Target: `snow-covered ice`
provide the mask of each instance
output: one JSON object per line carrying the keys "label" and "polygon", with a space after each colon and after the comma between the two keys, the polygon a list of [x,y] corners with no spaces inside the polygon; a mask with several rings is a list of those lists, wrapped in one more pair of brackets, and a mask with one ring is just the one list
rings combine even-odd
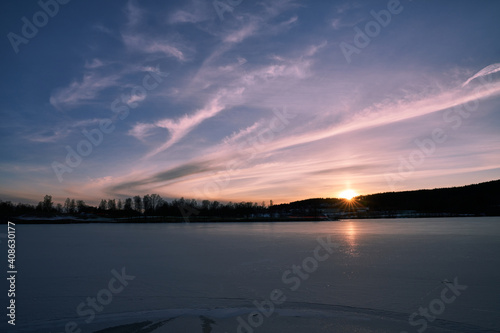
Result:
{"label": "snow-covered ice", "polygon": [[[258,322],[258,327],[248,326],[256,332],[375,332],[415,332],[425,324],[427,332],[472,332],[500,330],[500,223],[499,218],[479,218],[403,219],[385,220],[352,220],[329,222],[238,223],[198,224],[115,224],[17,225],[17,253],[18,275],[16,299],[17,314],[15,332],[64,332],[68,322],[73,332],[91,332],[108,329],[102,332],[248,332],[241,325],[241,320]],[[412,326],[407,318],[413,313],[430,307],[439,312],[432,320],[420,315],[414,317]],[[340,246],[329,253],[325,248],[318,249],[318,237],[329,238]],[[266,308],[274,290],[282,291],[281,303]],[[100,312],[88,305],[89,298],[101,297],[106,304],[97,303]],[[123,270],[130,278],[122,286],[115,276]],[[453,290],[442,291],[454,283],[466,287],[453,294]],[[257,304],[263,304],[264,314],[259,315]],[[300,274],[292,268],[295,264],[300,270]],[[450,302],[441,301],[444,294]],[[110,328],[125,324],[116,330]]]}

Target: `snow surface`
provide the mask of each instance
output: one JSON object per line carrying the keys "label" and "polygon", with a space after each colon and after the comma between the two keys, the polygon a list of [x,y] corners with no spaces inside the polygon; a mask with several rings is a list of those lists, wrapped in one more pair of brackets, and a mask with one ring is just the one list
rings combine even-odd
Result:
{"label": "snow surface", "polygon": [[[83,332],[91,332],[120,325],[133,325],[103,332],[213,332],[238,332],[238,316],[246,320],[256,308],[253,302],[269,300],[272,290],[281,289],[287,300],[276,306],[272,315],[265,317],[255,332],[416,332],[420,326],[410,326],[408,316],[439,298],[448,281],[458,278],[458,283],[468,287],[429,324],[425,332],[477,332],[500,331],[500,224],[499,218],[479,218],[402,219],[384,220],[352,220],[328,222],[148,224],[115,224],[16,225],[18,274],[16,298],[17,310],[16,327],[6,326],[9,332],[64,332],[64,326],[73,320]],[[340,245],[293,291],[282,279],[283,273],[313,256],[318,244],[317,237],[329,237]],[[88,324],[89,315],[81,316],[75,312],[80,303],[106,289],[113,276],[112,269],[119,271],[124,267],[127,274],[135,276]]]}

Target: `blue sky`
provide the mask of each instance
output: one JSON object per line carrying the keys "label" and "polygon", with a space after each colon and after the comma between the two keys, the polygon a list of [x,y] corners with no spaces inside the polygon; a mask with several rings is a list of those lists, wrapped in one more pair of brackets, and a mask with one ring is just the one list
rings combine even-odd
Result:
{"label": "blue sky", "polygon": [[1,200],[36,202],[49,193],[57,202],[69,197],[95,203],[101,198],[120,198],[157,192],[166,198],[189,198],[230,201],[284,202],[312,197],[336,197],[343,190],[352,189],[360,194],[464,185],[500,178],[500,54],[498,14],[500,3],[492,1],[262,1],[165,1],[43,1],[50,15],[36,1],[2,2],[0,26],[4,37],[1,52],[1,147]]}

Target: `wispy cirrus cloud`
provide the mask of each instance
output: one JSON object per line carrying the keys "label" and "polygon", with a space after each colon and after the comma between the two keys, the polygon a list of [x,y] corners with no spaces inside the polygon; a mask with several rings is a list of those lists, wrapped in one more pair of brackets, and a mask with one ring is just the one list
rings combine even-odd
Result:
{"label": "wispy cirrus cloud", "polygon": [[128,133],[130,135],[134,137],[139,140],[144,142],[146,138],[150,136],[152,130],[158,128],[155,124],[137,123],[136,123]]}
{"label": "wispy cirrus cloud", "polygon": [[[128,20],[127,26],[122,29],[121,38],[126,47],[131,51],[141,53],[152,54],[156,53],[175,58],[181,61],[186,61],[186,51],[192,52],[186,46],[179,41],[178,35],[175,41],[161,33],[155,35],[151,35],[151,31],[146,32],[141,23],[146,20],[147,15],[152,15],[143,8],[137,5],[133,0],[129,0],[125,9]],[[174,15],[176,20],[195,20],[196,15],[181,11],[181,13]]]}
{"label": "wispy cirrus cloud", "polygon": [[74,80],[68,87],[55,89],[50,98],[50,104],[59,110],[67,108],[68,109],[84,104],[94,99],[104,90],[110,87],[118,85],[119,75],[100,76],[100,75],[94,73],[90,73],[84,75],[81,81]]}
{"label": "wispy cirrus cloud", "polygon": [[242,42],[249,38],[260,35],[277,34],[283,33],[291,28],[298,20],[298,16],[294,15],[288,19],[280,22],[277,24],[270,24],[269,21],[274,17],[263,17],[250,16],[246,22],[242,23],[239,27],[228,32],[224,35],[223,40],[226,43],[232,43],[237,44]]}
{"label": "wispy cirrus cloud", "polygon": [[384,126],[404,121],[447,109],[479,99],[489,98],[500,94],[500,83],[495,83],[480,91],[456,89],[445,91],[433,96],[419,97],[412,99],[409,95],[396,101],[388,101],[384,103],[378,103],[348,116],[345,120],[330,126],[320,127],[315,130],[310,130],[305,133],[296,135],[294,137],[276,141],[266,146],[266,150],[277,150],[322,140],[346,133],[365,130],[371,128]]}
{"label": "wispy cirrus cloud", "polygon": [[138,123],[129,131],[129,135],[133,136],[140,140],[143,140],[150,135],[150,131],[156,128],[164,129],[168,131],[169,137],[167,141],[147,154],[144,158],[150,158],[166,150],[178,142],[205,120],[213,117],[226,108],[221,102],[222,96],[218,96],[213,99],[204,107],[191,114],[185,114],[184,116],[174,119],[170,118],[159,120],[151,124],[145,123]]}
{"label": "wispy cirrus cloud", "polygon": [[339,30],[343,28],[351,28],[358,24],[366,19],[366,14],[369,10],[366,12],[362,10],[363,6],[358,2],[349,1],[338,5],[334,6],[334,10],[333,17],[331,21],[331,25],[335,30]]}
{"label": "wispy cirrus cloud", "polygon": [[305,54],[303,55],[310,57],[314,56],[318,52],[328,44],[328,42],[327,41],[323,41],[323,42],[317,45],[312,45],[307,48]]}
{"label": "wispy cirrus cloud", "polygon": [[251,36],[255,35],[259,28],[259,24],[255,21],[246,24],[242,27],[237,30],[233,31],[232,31],[223,38],[224,42],[229,43],[240,43]]}
{"label": "wispy cirrus cloud", "polygon": [[129,0],[124,10],[126,14],[128,20],[127,24],[131,27],[134,27],[140,24],[142,20],[144,15],[144,11],[141,7],[137,6],[134,0]]}
{"label": "wispy cirrus cloud", "polygon": [[226,145],[234,145],[238,144],[241,139],[250,136],[263,126],[264,122],[261,120],[257,122],[256,122],[250,126],[244,128],[237,132],[235,132],[229,136],[228,136],[223,139],[223,143]]}
{"label": "wispy cirrus cloud", "polygon": [[62,124],[55,126],[51,129],[47,129],[39,130],[31,128],[27,129],[30,133],[24,137],[26,139],[33,142],[44,143],[54,143],[59,142],[63,139],[67,137],[72,133],[76,131],[79,132],[85,127],[95,125],[100,123],[104,119],[100,118],[93,118],[89,119],[74,121],[67,121]]}
{"label": "wispy cirrus cloud", "polygon": [[115,37],[116,33],[111,29],[102,24],[95,24],[92,26],[92,30],[97,31],[109,36],[114,37]]}
{"label": "wispy cirrus cloud", "polygon": [[186,56],[185,51],[180,50],[184,47],[176,43],[163,39],[152,39],[143,35],[139,33],[122,33],[122,39],[124,43],[127,47],[133,51],[143,53],[157,53],[166,55],[166,56],[175,58],[181,61],[186,61]]}
{"label": "wispy cirrus cloud", "polygon": [[197,111],[191,115],[186,115],[180,118],[174,119],[166,119],[156,122],[156,126],[169,130],[170,135],[170,139],[162,145],[149,153],[146,157],[151,157],[167,149],[179,141],[201,123],[206,120],[214,116],[226,108],[222,105],[221,105],[218,99],[212,101],[204,108]]}
{"label": "wispy cirrus cloud", "polygon": [[[251,98],[257,94],[268,94],[277,89],[281,89],[277,83],[281,80],[288,80],[286,84],[299,81],[311,75],[311,67],[314,62],[304,54],[296,58],[287,58],[274,55],[269,55],[263,64],[250,63],[244,58],[239,57],[225,60],[224,65],[220,65],[219,53],[209,61],[204,62],[192,79],[181,89],[183,98],[192,98],[198,94],[209,89],[230,89],[243,91],[241,94],[233,94],[233,98],[241,95],[240,103],[248,103]],[[307,50],[307,56],[312,50]]]}
{"label": "wispy cirrus cloud", "polygon": [[100,59],[96,58],[95,58],[90,61],[86,61],[84,67],[87,69],[92,69],[99,68],[105,65]]}
{"label": "wispy cirrus cloud", "polygon": [[484,68],[475,74],[465,81],[462,85],[463,88],[473,80],[477,78],[482,77],[493,74],[499,72],[500,72],[500,63],[496,63],[488,66]]}
{"label": "wispy cirrus cloud", "polygon": [[184,10],[180,10],[170,15],[168,22],[172,24],[181,23],[195,23],[200,22],[205,20],[207,18],[203,15],[197,15],[194,13],[188,12]]}
{"label": "wispy cirrus cloud", "polygon": [[66,137],[71,131],[67,128],[63,128],[65,129],[45,130],[31,134],[26,137],[29,141],[41,143],[52,143],[57,142],[62,139]]}
{"label": "wispy cirrus cloud", "polygon": [[213,10],[212,3],[207,1],[199,0],[192,0],[190,1],[186,1],[182,9],[179,9],[168,15],[168,23],[173,24],[191,23],[193,24],[205,21],[211,18],[215,17],[215,11]]}
{"label": "wispy cirrus cloud", "polygon": [[263,13],[260,15],[264,15],[267,17],[276,17],[284,12],[292,9],[296,9],[303,6],[300,2],[293,0],[271,0],[273,1],[262,2],[258,4],[263,8]]}
{"label": "wispy cirrus cloud", "polygon": [[138,179],[131,181],[122,181],[108,187],[108,192],[114,194],[114,195],[132,191],[141,191],[143,186],[147,186],[151,187],[152,183],[155,187],[160,186],[165,186],[179,181],[184,178],[206,172],[211,170],[210,165],[206,162],[198,162],[194,163],[188,163],[159,172],[151,176],[142,177],[138,177]]}

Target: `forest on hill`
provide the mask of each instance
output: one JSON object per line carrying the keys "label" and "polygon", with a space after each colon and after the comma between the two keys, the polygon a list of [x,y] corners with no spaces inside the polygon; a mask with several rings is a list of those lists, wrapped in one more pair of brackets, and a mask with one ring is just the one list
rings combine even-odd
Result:
{"label": "forest on hill", "polygon": [[272,208],[278,215],[290,212],[296,215],[307,214],[320,216],[325,214],[335,217],[350,217],[365,218],[411,216],[417,217],[436,216],[457,216],[464,215],[487,216],[500,216],[500,180],[458,187],[396,192],[389,192],[358,196],[349,201],[335,198],[320,198],[308,199],[275,206]]}
{"label": "forest on hill", "polygon": [[411,191],[382,193],[363,196],[357,198],[362,205],[370,207],[371,210],[414,210],[420,212],[427,212],[431,213],[444,212],[463,214],[475,214],[498,215],[500,212],[500,180],[458,187]]}

